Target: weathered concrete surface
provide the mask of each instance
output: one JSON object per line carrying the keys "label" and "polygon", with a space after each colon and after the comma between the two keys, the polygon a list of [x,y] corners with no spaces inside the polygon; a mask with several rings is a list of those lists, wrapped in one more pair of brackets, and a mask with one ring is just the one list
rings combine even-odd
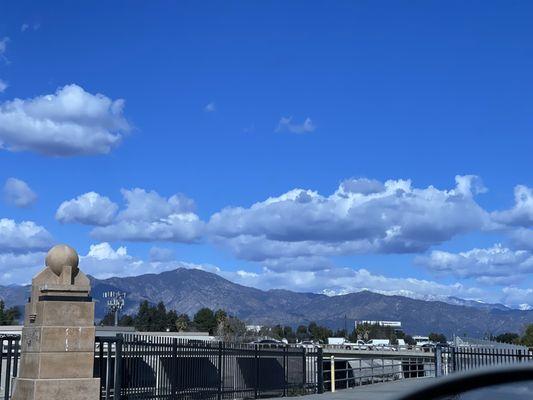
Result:
{"label": "weathered concrete surface", "polygon": [[75,250],[65,245],[59,245],[50,250],[46,259],[46,268],[33,278],[30,302],[25,306],[25,323],[22,331],[20,367],[18,377],[13,380],[12,400],[41,400],[57,399],[80,400],[97,400],[99,396],[100,379],[93,377],[94,349],[95,330],[94,325],[94,305],[90,297],[90,280],[78,268],[79,259]]}
{"label": "weathered concrete surface", "polygon": [[339,390],[333,393],[329,392],[318,395],[319,394],[304,396],[300,399],[305,400],[395,400],[402,394],[409,392],[418,386],[422,386],[428,384],[436,378],[417,378],[415,379],[403,379],[389,382],[366,385],[349,389]]}

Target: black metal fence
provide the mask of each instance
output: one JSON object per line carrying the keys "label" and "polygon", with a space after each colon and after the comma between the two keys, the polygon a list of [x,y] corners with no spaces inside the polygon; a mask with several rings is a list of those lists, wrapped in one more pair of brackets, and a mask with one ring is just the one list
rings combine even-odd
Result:
{"label": "black metal fence", "polygon": [[403,379],[417,378],[435,376],[435,359],[433,355],[417,354],[413,353],[413,357],[391,355],[387,356],[350,358],[346,357],[336,357],[330,356],[324,357],[324,390],[329,391],[364,385]]}
{"label": "black metal fence", "polygon": [[482,367],[525,362],[533,362],[533,351],[530,349],[517,347],[513,348],[509,347],[497,348],[499,347],[463,346],[450,346],[442,347],[438,346],[435,353],[436,367],[437,375],[445,375],[450,373],[470,370]]}
{"label": "black metal fence", "polygon": [[304,349],[291,347],[273,348],[241,344],[218,342],[183,340],[168,337],[140,335],[125,335],[114,338],[103,338],[97,337],[95,357],[95,376],[101,378],[101,399],[222,399],[274,397],[313,393],[319,392],[323,386],[322,349]]}
{"label": "black metal fence", "polygon": [[10,396],[11,386],[11,379],[17,375],[19,355],[20,335],[0,335],[0,399],[8,400]]}
{"label": "black metal fence", "polygon": [[[479,368],[484,366],[525,362],[533,362],[533,350],[525,348],[507,348],[472,346],[437,347],[434,355],[416,354],[407,357],[391,356],[375,358],[338,358],[324,357],[321,349],[306,349],[291,347],[273,348],[231,343],[183,340],[162,336],[131,335],[116,337],[96,337],[94,375],[101,380],[101,399],[111,400],[146,399],[217,399],[245,399],[320,393],[334,387],[338,389],[391,380],[435,376]],[[20,353],[20,335],[0,335],[0,400],[9,400],[12,378],[17,376]]]}

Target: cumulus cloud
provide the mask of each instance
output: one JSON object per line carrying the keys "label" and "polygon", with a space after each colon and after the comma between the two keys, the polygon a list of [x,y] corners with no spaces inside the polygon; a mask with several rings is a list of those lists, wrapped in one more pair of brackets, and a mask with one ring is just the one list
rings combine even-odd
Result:
{"label": "cumulus cloud", "polygon": [[157,247],[153,246],[149,251],[150,261],[160,262],[173,260],[175,258],[175,254],[173,250],[172,249]]}
{"label": "cumulus cloud", "polygon": [[514,207],[508,210],[493,212],[491,215],[494,220],[499,223],[510,226],[529,227],[533,227],[533,190],[527,186],[521,185],[517,185],[514,189],[514,193],[515,203]]}
{"label": "cumulus cloud", "polygon": [[121,142],[124,134],[130,130],[129,124],[123,116],[124,99],[113,100],[101,94],[92,95],[78,85],[72,84],[60,88],[53,94],[41,96],[30,99],[16,99],[0,104],[0,147],[12,151],[31,151],[51,156],[67,156],[101,154],[108,153]]}
{"label": "cumulus cloud", "polygon": [[241,270],[234,272],[222,271],[221,274],[229,279],[244,285],[259,287],[263,289],[279,288],[307,292],[320,292],[330,295],[336,295],[368,290],[387,295],[400,295],[418,299],[431,300],[445,299],[450,296],[454,296],[466,298],[479,298],[487,295],[482,289],[467,287],[459,283],[448,285],[440,284],[432,281],[410,278],[393,278],[371,273],[367,269],[334,268],[318,271],[290,271],[276,272],[264,267],[261,272],[257,273]]}
{"label": "cumulus cloud", "polygon": [[437,250],[432,251],[428,256],[421,256],[417,257],[416,262],[435,272],[449,274],[462,278],[477,278],[487,283],[502,283],[514,280],[519,276],[533,272],[533,256],[529,251],[519,250],[514,250],[504,247],[499,243],[489,248],[475,248],[471,250],[463,252],[455,253]]}
{"label": "cumulus cloud", "polygon": [[5,183],[3,189],[4,197],[6,202],[17,207],[26,207],[30,206],[35,203],[37,199],[37,195],[33,191],[26,182],[16,178],[8,178]]}
{"label": "cumulus cloud", "polygon": [[22,284],[29,283],[31,279],[38,271],[44,267],[46,253],[42,252],[16,253],[9,252],[7,253],[0,253],[0,284],[9,283],[17,283]]}
{"label": "cumulus cloud", "polygon": [[85,272],[99,279],[103,279],[115,276],[132,276],[150,273],[158,273],[179,268],[195,268],[217,272],[210,267],[177,261],[170,257],[166,260],[151,260],[149,261],[130,255],[126,247],[122,246],[115,249],[107,242],[100,243],[91,245],[89,251],[85,256],[81,256],[80,264]]}
{"label": "cumulus cloud", "polygon": [[529,229],[521,228],[510,230],[509,234],[513,247],[519,249],[533,251],[533,230]]}
{"label": "cumulus cloud", "polygon": [[101,195],[95,192],[89,192],[67,201],[63,202],[59,207],[55,215],[56,220],[62,223],[77,223],[89,225],[107,225],[112,222],[118,210],[118,206],[107,197]]}
{"label": "cumulus cloud", "polygon": [[212,112],[216,111],[216,107],[214,102],[211,102],[204,107],[204,111],[208,112]]}
{"label": "cumulus cloud", "polygon": [[2,93],[8,88],[8,84],[6,82],[1,79],[0,80],[0,93]]}
{"label": "cumulus cloud", "polygon": [[48,250],[53,244],[52,235],[43,227],[38,225],[31,221],[23,221],[18,223],[11,219],[3,218],[0,221],[0,253],[6,253],[10,252],[17,253],[25,253],[42,250]]}
{"label": "cumulus cloud", "polygon": [[484,190],[476,176],[457,176],[455,189],[440,190],[432,186],[422,189],[414,188],[409,180],[390,180],[384,183],[362,179],[345,180],[332,195],[325,197],[314,191],[298,189],[292,190],[278,197],[269,198],[248,208],[238,207],[227,208],[213,215],[209,222],[209,231],[214,241],[228,248],[239,258],[255,261],[262,261],[284,257],[303,257],[366,253],[417,253],[425,251],[431,246],[444,242],[457,235],[481,229],[488,221],[487,213],[476,203],[474,196]]}
{"label": "cumulus cloud", "polygon": [[130,241],[163,241],[192,243],[198,241],[203,232],[204,224],[194,212],[195,204],[192,200],[181,194],[174,195],[167,199],[161,196],[155,191],[148,192],[143,189],[136,188],[132,190],[121,190],[122,194],[126,202],[126,208],[121,211],[110,225],[94,228],[90,235],[100,240],[105,241],[125,240]]}
{"label": "cumulus cloud", "polygon": [[276,132],[288,132],[292,133],[301,134],[313,132],[316,128],[311,119],[307,118],[300,124],[292,122],[292,117],[282,117],[280,120],[276,129]]}

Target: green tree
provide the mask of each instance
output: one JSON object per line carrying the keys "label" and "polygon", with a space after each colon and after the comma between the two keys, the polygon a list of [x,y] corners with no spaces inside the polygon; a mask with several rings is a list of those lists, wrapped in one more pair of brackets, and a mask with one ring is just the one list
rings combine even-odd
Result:
{"label": "green tree", "polygon": [[138,312],[133,321],[135,328],[140,331],[155,331],[160,332],[170,330],[174,330],[174,324],[168,319],[176,318],[176,313],[171,311],[170,318],[162,301],[155,306],[150,305],[147,301],[141,301]]}
{"label": "green tree", "polygon": [[297,338],[301,341],[307,339],[308,337],[308,333],[307,328],[305,325],[301,325],[297,327],[296,334]]}
{"label": "green tree", "polygon": [[441,333],[435,333],[433,332],[428,335],[430,341],[436,343],[446,343],[447,340],[445,335]]}
{"label": "green tree", "polygon": [[186,314],[179,314],[175,322],[176,331],[181,332],[187,331],[190,327],[191,323],[189,316]]}
{"label": "green tree", "polygon": [[13,308],[6,309],[5,304],[3,300],[0,300],[0,325],[14,325],[20,316],[20,311],[15,307],[11,307]]}
{"label": "green tree", "polygon": [[105,315],[100,321],[100,325],[103,326],[113,326],[114,324],[114,313],[109,311]]}
{"label": "green tree", "polygon": [[520,341],[520,336],[516,333],[508,332],[495,336],[494,340],[498,342],[505,343],[514,344],[518,344]]}
{"label": "green tree", "polygon": [[193,316],[193,322],[197,330],[210,332],[208,333],[213,334],[217,326],[217,322],[214,314],[212,310],[208,308],[202,308]]}
{"label": "green tree", "polygon": [[327,341],[328,337],[332,337],[334,335],[333,334],[332,330],[328,329],[329,328],[323,326],[319,326],[316,322],[311,322],[308,326],[308,330],[310,337],[314,340],[325,342]]}
{"label": "green tree", "polygon": [[529,324],[526,328],[524,334],[521,339],[521,344],[528,347],[533,347],[533,324]]}

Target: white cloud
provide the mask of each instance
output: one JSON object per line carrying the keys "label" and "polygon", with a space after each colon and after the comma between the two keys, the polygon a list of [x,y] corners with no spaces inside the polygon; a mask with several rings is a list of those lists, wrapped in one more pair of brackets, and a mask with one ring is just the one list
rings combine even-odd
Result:
{"label": "white cloud", "polygon": [[0,80],[0,93],[2,93],[8,88],[8,84],[6,82],[1,79]]}
{"label": "white cloud", "polygon": [[528,250],[533,251],[533,230],[524,228],[520,228],[509,231],[509,234],[513,247],[524,250]]}
{"label": "white cloud", "polygon": [[9,252],[11,253],[0,253],[0,284],[9,283],[18,283],[22,284],[29,283],[35,274],[44,267],[46,252],[32,252],[21,254]]}
{"label": "white cloud", "polygon": [[167,199],[152,191],[148,192],[143,189],[136,188],[132,190],[122,190],[122,194],[126,202],[126,208],[119,213],[111,225],[94,228],[90,235],[100,240],[107,241],[123,240],[132,241],[162,241],[191,243],[198,241],[203,233],[204,224],[194,212],[195,205],[192,200],[180,194],[174,195]]}
{"label": "white cloud", "polygon": [[90,225],[107,225],[112,222],[118,210],[118,206],[108,198],[95,192],[89,192],[67,201],[63,202],[59,207],[55,215],[56,220],[63,223],[78,223]]}
{"label": "white cloud", "polygon": [[504,247],[499,243],[489,248],[475,248],[466,252],[453,253],[436,250],[432,251],[428,256],[421,256],[417,257],[416,262],[435,272],[449,274],[462,278],[477,278],[487,283],[502,283],[515,280],[518,276],[530,274],[533,270],[533,256],[529,251],[519,250],[514,250]]}
{"label": "white cloud", "polygon": [[334,295],[344,294],[367,290],[387,295],[397,295],[426,300],[438,300],[453,296],[471,298],[482,298],[488,294],[479,288],[470,288],[458,283],[446,285],[431,281],[411,278],[395,278],[374,274],[365,269],[335,268],[319,271],[291,271],[277,272],[264,267],[260,273],[252,273],[240,270],[235,272],[223,271],[220,274],[231,280],[244,285],[258,287],[263,289],[280,288],[305,292],[319,292]]}
{"label": "white cloud", "polygon": [[38,23],[28,24],[30,23],[25,23],[21,25],[21,32],[25,32],[31,28],[31,29],[35,31],[39,29],[40,28],[40,24]]}
{"label": "white cloud", "polygon": [[4,38],[0,39],[0,58],[4,57],[4,55],[6,51],[7,47],[7,43],[8,43],[10,39],[7,37],[2,37]]}
{"label": "white cloud", "polygon": [[27,183],[21,180],[12,177],[7,179],[3,187],[4,197],[7,203],[13,205],[17,207],[26,207],[30,206],[35,203],[37,199],[37,195],[33,191],[28,185]]}
{"label": "white cloud", "polygon": [[175,254],[173,250],[172,249],[157,247],[153,246],[149,251],[150,261],[160,262],[169,261],[175,259]]}
{"label": "white cloud", "polygon": [[211,102],[204,107],[204,111],[208,112],[212,112],[216,111],[216,107],[214,102]]}
{"label": "white cloud", "polygon": [[413,188],[410,181],[400,180],[390,180],[380,185],[378,181],[360,180],[343,181],[333,194],[327,197],[310,190],[295,189],[280,196],[256,203],[249,208],[237,207],[226,208],[212,216],[209,222],[209,230],[213,241],[227,247],[239,258],[255,261],[292,257],[327,256],[343,254],[382,253],[416,253],[425,251],[431,246],[444,242],[457,235],[481,229],[488,221],[487,213],[474,201],[474,195],[483,189],[476,176],[456,176],[456,188],[449,190],[440,190],[431,186],[424,189]]}
{"label": "white cloud", "polygon": [[300,134],[313,132],[316,128],[311,119],[310,118],[306,118],[303,123],[300,124],[292,122],[292,117],[282,117],[280,120],[276,129],[276,132],[282,132],[287,131],[293,133]]}
{"label": "white cloud", "polygon": [[48,250],[53,244],[53,239],[49,232],[43,227],[38,225],[31,221],[25,221],[18,223],[11,219],[4,218],[0,220],[0,253],[6,253],[10,252],[17,253],[26,253],[36,251]]}
{"label": "white cloud", "polygon": [[183,267],[186,268],[197,268],[206,269],[198,265],[181,262],[171,259],[164,261],[148,261],[129,255],[126,247],[119,247],[115,250],[109,243],[104,242],[97,244],[91,245],[87,254],[81,257],[80,266],[84,272],[89,274],[99,279],[103,279],[115,276],[132,276],[150,273],[158,273]]}
{"label": "white cloud", "polygon": [[527,186],[521,185],[517,185],[514,189],[515,204],[513,208],[503,211],[496,211],[491,214],[492,218],[497,222],[506,225],[524,227],[533,227],[533,190]]}
{"label": "white cloud", "polygon": [[113,100],[101,94],[92,95],[79,86],[72,84],[58,89],[55,94],[40,96],[30,99],[16,99],[0,104],[0,147],[12,151],[32,151],[51,156],[66,156],[100,154],[108,153],[119,144],[125,133],[129,131],[130,127],[123,115],[124,99]]}

